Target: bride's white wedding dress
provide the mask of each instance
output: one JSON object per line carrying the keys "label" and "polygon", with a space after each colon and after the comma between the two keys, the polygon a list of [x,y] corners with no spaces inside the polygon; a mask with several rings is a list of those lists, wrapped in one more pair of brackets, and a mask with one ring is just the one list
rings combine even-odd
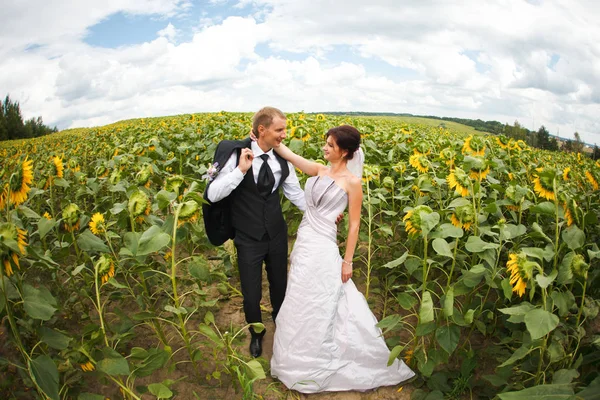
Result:
{"label": "bride's white wedding dress", "polygon": [[414,376],[414,372],[398,359],[388,368],[387,363],[390,353],[365,299],[350,279],[344,285],[341,280],[341,267],[342,261],[336,241],[337,227],[335,221],[338,215],[345,210],[348,202],[347,194],[330,176],[308,178],[305,188],[307,208],[298,230],[297,239],[290,257],[291,265],[285,299],[277,317],[271,368],[271,373],[289,388],[305,393],[328,391],[367,390],[382,386],[397,384]]}

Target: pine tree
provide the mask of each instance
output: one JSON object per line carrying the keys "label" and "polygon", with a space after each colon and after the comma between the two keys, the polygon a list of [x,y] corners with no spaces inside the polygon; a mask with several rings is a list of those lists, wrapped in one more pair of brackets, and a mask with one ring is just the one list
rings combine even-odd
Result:
{"label": "pine tree", "polygon": [[4,107],[3,102],[0,101],[0,141],[8,140],[8,130],[6,125],[6,121]]}

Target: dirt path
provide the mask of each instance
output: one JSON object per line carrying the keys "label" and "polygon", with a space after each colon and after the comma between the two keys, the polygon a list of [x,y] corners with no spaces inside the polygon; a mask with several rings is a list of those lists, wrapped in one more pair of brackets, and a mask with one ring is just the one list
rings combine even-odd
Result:
{"label": "dirt path", "polygon": [[[262,395],[264,399],[270,399],[327,400],[366,400],[409,399],[414,388],[411,384],[383,387],[367,392],[330,392],[314,394],[303,394],[296,391],[287,390],[283,384],[269,376],[269,371],[267,370],[267,379],[254,384],[255,393]],[[231,322],[235,326],[243,326],[245,322],[242,306],[242,297],[234,297],[220,303],[220,309],[215,316],[218,326],[228,326]],[[275,327],[269,312],[263,311],[263,322],[267,331],[263,340],[263,353],[261,358],[265,359],[267,366],[272,356],[273,339]],[[263,273],[263,300],[261,304],[270,311],[270,304],[268,300],[268,283]],[[249,356],[248,344],[250,338],[245,338],[239,352]],[[232,389],[227,395],[233,397],[223,397],[229,399],[242,398],[237,396]],[[275,389],[281,393],[275,393],[272,389]],[[233,286],[238,285],[236,281]]]}

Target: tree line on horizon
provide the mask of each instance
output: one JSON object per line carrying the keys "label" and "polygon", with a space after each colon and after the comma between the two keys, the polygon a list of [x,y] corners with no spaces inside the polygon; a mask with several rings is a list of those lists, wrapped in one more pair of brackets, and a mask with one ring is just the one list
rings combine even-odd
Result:
{"label": "tree line on horizon", "polygon": [[0,141],[23,139],[38,137],[53,133],[58,131],[57,127],[50,127],[44,124],[41,116],[24,121],[21,112],[19,102],[11,100],[8,94],[3,101],[0,101]]}
{"label": "tree line on horizon", "polygon": [[[472,127],[476,130],[497,135],[503,135],[518,140],[522,140],[530,146],[551,151],[577,152],[582,153],[586,144],[582,141],[579,133],[575,131],[573,139],[559,139],[555,136],[551,134],[543,124],[537,131],[532,131],[524,127],[518,121],[514,121],[514,125],[504,124],[498,121],[484,121],[480,119],[470,119],[450,117],[443,117],[428,115],[415,115],[407,113],[389,113],[355,112],[328,112],[328,114],[341,115],[354,115],[395,116],[402,116],[417,117],[455,122]],[[594,160],[600,159],[600,148],[595,144],[590,155]]]}

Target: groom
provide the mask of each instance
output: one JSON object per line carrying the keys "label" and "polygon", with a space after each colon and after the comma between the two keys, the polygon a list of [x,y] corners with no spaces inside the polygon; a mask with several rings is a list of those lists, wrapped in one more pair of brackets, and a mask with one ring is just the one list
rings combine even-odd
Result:
{"label": "groom", "polygon": [[[260,303],[262,296],[262,266],[264,262],[269,284],[270,299],[273,309],[272,318],[275,319],[283,301],[287,284],[288,244],[287,226],[283,218],[280,200],[280,187],[285,196],[301,210],[305,210],[305,199],[293,166],[275,153],[272,148],[277,148],[286,136],[286,116],[279,110],[272,107],[264,107],[253,116],[252,130],[258,141],[222,141],[218,146],[215,155],[215,160],[224,159],[231,152],[215,179],[209,183],[206,194],[209,201],[215,203],[229,196],[231,206],[230,210],[232,225],[235,232],[234,243],[237,250],[238,264],[243,300],[244,313],[248,323],[262,322]],[[265,331],[258,333],[251,327],[250,353],[254,358],[262,354],[262,341]]]}

